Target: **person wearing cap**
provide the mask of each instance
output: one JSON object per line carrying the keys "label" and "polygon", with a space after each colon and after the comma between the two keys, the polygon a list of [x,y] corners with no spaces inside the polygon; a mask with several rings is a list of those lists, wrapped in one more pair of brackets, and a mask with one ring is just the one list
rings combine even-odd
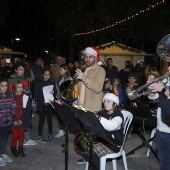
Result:
{"label": "person wearing cap", "polygon": [[[155,134],[156,140],[156,147],[158,152],[158,156],[160,163],[160,170],[170,169],[170,107],[169,103],[170,104],[169,100],[170,93],[169,89],[170,85],[169,81],[165,86],[163,83],[164,82],[157,82],[150,85],[149,88],[152,89],[152,93],[149,94],[148,98],[152,100],[159,99],[159,103],[157,111],[157,119],[156,136]],[[155,78],[154,75],[150,75],[148,79],[148,83],[151,82],[153,82],[154,78]],[[170,72],[170,67],[168,67],[168,71]]]}
{"label": "person wearing cap", "polygon": [[[92,112],[100,111],[102,108],[103,88],[104,83],[106,74],[104,69],[96,63],[100,60],[100,55],[98,50],[94,47],[88,47],[84,49],[83,55],[84,63],[87,67],[84,73],[79,68],[75,70],[75,75],[79,81],[79,88],[78,105],[83,107]],[[76,163],[81,164],[86,163],[85,159],[81,159]]]}
{"label": "person wearing cap", "polygon": [[106,93],[103,98],[104,108],[103,110],[99,112],[96,116],[99,120],[101,124],[106,131],[107,134],[112,138],[117,140],[117,146],[110,144],[105,141],[101,140],[93,145],[93,163],[97,169],[100,169],[100,157],[102,157],[108,154],[115,153],[113,152],[118,152],[123,143],[123,137],[124,139],[123,130],[123,124],[124,120],[123,115],[120,110],[119,107],[119,100],[118,96],[117,96],[112,93]]}
{"label": "person wearing cap", "polygon": [[103,87],[103,86],[105,79],[105,71],[102,67],[97,65],[98,60],[100,60],[100,55],[98,50],[94,47],[86,47],[83,53],[83,57],[85,61],[85,64],[87,67],[84,73],[80,70],[82,69],[78,69],[74,72],[76,73],[75,76],[80,80],[79,83],[79,88],[78,105],[83,107],[92,112],[98,111],[102,109]]}

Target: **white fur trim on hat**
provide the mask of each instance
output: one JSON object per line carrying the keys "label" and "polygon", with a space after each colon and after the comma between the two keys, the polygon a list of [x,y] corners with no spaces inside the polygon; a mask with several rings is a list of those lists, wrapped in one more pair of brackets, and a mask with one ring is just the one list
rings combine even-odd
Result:
{"label": "white fur trim on hat", "polygon": [[85,48],[85,49],[83,53],[84,54],[88,53],[95,56],[96,57],[97,57],[97,53],[93,48],[89,47]]}
{"label": "white fur trim on hat", "polygon": [[104,65],[102,64],[104,63],[100,60],[97,64],[100,66]]}
{"label": "white fur trim on hat", "polygon": [[103,103],[105,99],[107,99],[111,100],[117,104],[118,106],[119,104],[119,100],[118,96],[117,96],[112,93],[106,93],[103,98]]}

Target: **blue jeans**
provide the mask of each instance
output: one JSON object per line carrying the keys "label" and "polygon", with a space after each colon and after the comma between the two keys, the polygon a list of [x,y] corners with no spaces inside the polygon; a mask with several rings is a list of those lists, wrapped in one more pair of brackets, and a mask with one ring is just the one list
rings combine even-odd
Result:
{"label": "blue jeans", "polygon": [[156,136],[156,147],[158,151],[158,156],[160,163],[160,170],[170,170],[170,133],[161,132],[158,130],[157,129]]}
{"label": "blue jeans", "polygon": [[30,130],[26,130],[28,131],[24,131],[24,140],[28,141],[29,139],[30,141]]}
{"label": "blue jeans", "polygon": [[7,140],[7,136],[11,128],[11,126],[7,126],[3,127],[0,127],[0,156],[2,154],[6,154],[6,148]]}
{"label": "blue jeans", "polygon": [[64,130],[63,125],[63,124],[60,118],[58,117],[57,121],[58,123],[58,130]]}

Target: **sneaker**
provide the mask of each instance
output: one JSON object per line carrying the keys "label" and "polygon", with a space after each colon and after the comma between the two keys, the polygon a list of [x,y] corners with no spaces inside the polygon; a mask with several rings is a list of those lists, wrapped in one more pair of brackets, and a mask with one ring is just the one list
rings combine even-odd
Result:
{"label": "sneaker", "polygon": [[8,155],[4,154],[1,154],[1,156],[5,162],[9,162],[7,163],[13,162],[13,158],[12,160]]}
{"label": "sneaker", "polygon": [[25,146],[32,145],[36,145],[38,142],[34,140],[29,139],[27,142],[25,139],[23,145]]}
{"label": "sneaker", "polygon": [[39,136],[37,140],[42,143],[46,143],[47,141],[43,136]]}
{"label": "sneaker", "polygon": [[7,164],[3,158],[1,156],[0,158],[0,166],[6,166]]}
{"label": "sneaker", "polygon": [[64,130],[59,130],[58,134],[54,136],[57,138],[61,138],[60,137],[64,136]]}
{"label": "sneaker", "polygon": [[84,159],[79,159],[77,162],[77,164],[85,164],[87,161]]}
{"label": "sneaker", "polygon": [[53,138],[51,134],[49,135],[48,136],[48,142],[53,142]]}

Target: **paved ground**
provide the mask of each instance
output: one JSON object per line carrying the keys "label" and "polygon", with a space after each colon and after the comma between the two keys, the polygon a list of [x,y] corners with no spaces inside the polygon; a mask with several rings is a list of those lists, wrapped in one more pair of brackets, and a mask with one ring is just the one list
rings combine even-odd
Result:
{"label": "paved ground", "polygon": [[[62,149],[61,144],[64,143],[64,137],[58,139],[54,137],[54,141],[50,143],[44,143],[46,144],[38,143],[37,145],[33,146],[25,146],[26,152],[25,150],[26,156],[25,158],[17,158],[13,157],[10,151],[10,144],[11,134],[8,139],[7,152],[7,154],[13,158],[15,160],[11,163],[7,163],[9,164],[5,167],[0,167],[0,170],[64,170],[65,168],[65,156],[63,152],[62,154]],[[146,157],[146,152],[147,148],[145,147],[139,150],[134,154],[127,156],[127,161],[129,170],[158,170],[159,166],[157,162],[151,157]],[[69,160],[68,169],[71,170],[83,170],[85,169],[85,165],[79,165],[75,162],[81,157],[77,155],[74,150],[74,146],[73,139],[74,141],[74,136],[73,134],[69,134]],[[136,135],[132,135],[131,139],[127,139],[125,145],[125,149],[126,153],[131,150],[137,146],[142,142],[140,138]],[[31,135],[32,139],[37,139],[37,129],[38,115],[34,114],[36,115],[33,118],[33,128],[31,132]],[[124,169],[122,161],[122,159],[121,159],[117,161],[118,163],[118,170],[122,170]],[[55,117],[54,120],[54,136],[57,132],[57,125]],[[44,132],[44,136],[47,137],[48,135],[47,130],[47,126],[45,123]],[[111,161],[107,163],[107,167],[106,169],[110,170],[112,169],[111,165]]]}

